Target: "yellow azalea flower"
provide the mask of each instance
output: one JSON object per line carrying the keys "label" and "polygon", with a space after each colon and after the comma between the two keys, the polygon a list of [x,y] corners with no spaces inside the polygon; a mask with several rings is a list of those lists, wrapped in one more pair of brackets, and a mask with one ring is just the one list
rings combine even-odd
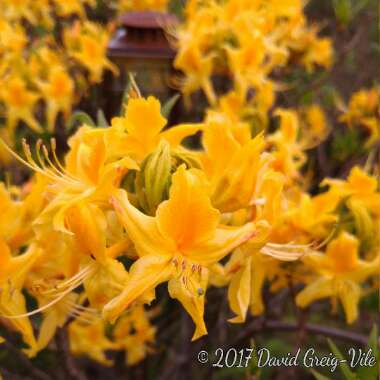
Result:
{"label": "yellow azalea flower", "polygon": [[252,130],[252,134],[255,135],[266,129],[268,124],[268,117],[267,113],[269,109],[273,104],[274,100],[274,90],[273,83],[269,82],[265,82],[260,87],[260,89],[255,96],[248,100],[243,96],[239,95],[236,91],[231,91],[219,98],[218,111],[219,112],[225,115],[233,122],[237,124],[242,123],[242,120],[250,124],[250,129]]}
{"label": "yellow azalea flower", "polygon": [[185,71],[187,75],[182,88],[183,95],[188,95],[197,89],[202,88],[211,104],[215,104],[216,100],[216,97],[210,78],[213,68],[213,55],[204,55],[203,57],[200,48],[195,44],[191,44],[180,50],[176,56],[174,64],[177,69]]}
{"label": "yellow azalea flower", "polygon": [[305,122],[302,126],[301,131],[301,143],[304,149],[309,149],[314,147],[326,139],[329,133],[329,130],[325,114],[321,107],[317,104],[313,104],[303,110]]}
{"label": "yellow azalea flower", "polygon": [[30,128],[36,132],[42,132],[41,128],[33,115],[33,111],[36,103],[39,98],[38,94],[28,89],[24,80],[17,76],[6,79],[6,85],[3,83],[0,93],[0,100],[6,104],[6,109],[7,125],[10,131],[13,132],[19,121],[25,122]]}
{"label": "yellow azalea flower", "polygon": [[[117,147],[118,141],[112,143],[113,131],[109,128],[99,128],[95,129],[84,125],[69,139],[68,143],[70,150],[65,159],[65,166],[68,173],[75,177],[88,186],[93,186],[101,183],[103,178],[108,176],[112,177],[110,170],[114,176],[123,174],[123,168],[127,167],[138,169],[137,165],[133,160],[126,156],[126,151],[118,154],[114,152]],[[122,159],[118,160],[121,156],[125,156]],[[115,181],[114,177],[111,181]]]}
{"label": "yellow azalea flower", "polygon": [[359,126],[364,127],[369,135],[366,145],[368,148],[379,140],[380,122],[379,112],[380,108],[380,92],[379,88],[375,87],[368,90],[361,90],[353,94],[349,102],[348,111],[344,105],[344,114],[340,116],[339,121],[345,122],[351,128],[354,126]]}
{"label": "yellow azalea flower", "polygon": [[298,169],[304,164],[306,157],[298,140],[299,126],[299,121],[298,116],[295,111],[280,109],[276,109],[275,115],[280,116],[280,125],[278,130],[273,134],[269,136],[267,140],[269,144],[274,146],[273,156],[275,158],[271,166],[276,170],[284,174],[287,178],[292,179],[297,178],[299,175]]}
{"label": "yellow azalea flower", "polygon": [[178,146],[184,138],[197,132],[202,128],[203,124],[186,124],[174,126],[166,131],[162,131],[168,121],[162,116],[160,104],[156,98],[150,96],[146,99],[142,98],[130,99],[126,107],[125,116],[112,119],[112,128],[119,132],[119,142],[115,141],[119,146],[114,149],[117,151],[123,151],[139,161],[143,159],[156,148],[161,139],[165,140],[174,148]]}
{"label": "yellow azalea flower", "polygon": [[236,124],[231,122],[222,115],[216,114],[210,114],[205,127],[202,142],[206,152],[201,156],[204,169],[211,185],[211,199],[214,206],[224,212],[228,212],[235,211],[241,208],[250,206],[255,202],[256,190],[259,185],[261,175],[268,167],[271,159],[270,155],[262,152],[264,145],[264,140],[263,135],[259,135],[255,138],[251,140],[249,127],[243,123]]}
{"label": "yellow azalea flower", "polygon": [[372,214],[377,216],[380,215],[380,194],[378,190],[378,183],[376,178],[366,173],[364,170],[357,166],[356,166],[351,169],[349,176],[346,181],[338,179],[332,179],[328,178],[323,181],[321,185],[329,185],[330,187],[328,192],[332,194],[340,197],[340,199],[348,198],[352,201],[360,204],[366,207]]}
{"label": "yellow azalea flower", "polygon": [[121,294],[104,307],[103,314],[107,320],[115,320],[121,313],[125,309],[143,293],[153,289],[160,283],[170,281],[168,286],[170,295],[180,301],[196,323],[196,329],[193,340],[207,333],[203,319],[205,291],[207,286],[208,267],[217,262],[226,255],[234,248],[250,238],[255,234],[255,225],[249,223],[241,227],[232,227],[218,226],[220,218],[220,212],[212,207],[207,192],[206,184],[204,180],[196,169],[187,170],[181,165],[173,176],[169,200],[164,202],[159,206],[155,217],[150,217],[143,214],[131,205],[125,191],[121,190],[116,194],[112,201],[129,236],[133,242],[140,257],[132,266],[130,272],[130,279]]}
{"label": "yellow azalea flower", "polygon": [[105,323],[101,320],[96,320],[91,323],[87,323],[78,321],[75,321],[69,325],[69,335],[70,349],[73,354],[77,356],[87,356],[106,366],[111,366],[114,362],[105,356],[105,350],[112,350],[118,348],[113,342],[108,339],[105,333]]}
{"label": "yellow azalea flower", "polygon": [[349,102],[348,109],[339,119],[340,121],[345,122],[351,127],[356,124],[375,114],[376,110],[379,106],[380,100],[380,92],[378,88],[374,87],[374,88],[367,90],[361,90],[353,94]]}
{"label": "yellow azalea flower", "polygon": [[30,347],[24,350],[30,356],[34,356],[37,351],[37,345],[31,324],[26,315],[26,302],[22,291],[25,279],[41,252],[35,245],[31,245],[25,253],[17,256],[12,256],[11,252],[7,244],[2,240],[0,240],[0,286],[1,290],[0,297],[0,317],[3,317],[8,324],[22,334],[24,341]]}
{"label": "yellow azalea flower", "polygon": [[333,224],[338,221],[338,217],[334,213],[334,212],[338,205],[340,198],[329,193],[323,193],[313,197],[306,193],[301,193],[299,198],[295,200],[296,204],[288,210],[286,217],[292,225],[294,230],[300,230],[306,232],[311,238],[325,238],[333,228]]}
{"label": "yellow azalea flower", "polygon": [[96,83],[101,81],[103,72],[106,68],[116,73],[118,72],[116,67],[107,57],[106,51],[109,37],[108,32],[96,24],[86,21],[82,26],[79,24],[74,24],[72,31],[69,31],[65,34],[64,39],[66,47],[69,51],[69,54],[74,58],[89,71],[91,82]]}
{"label": "yellow azalea flower", "polygon": [[325,254],[317,252],[310,253],[303,258],[304,264],[317,274],[315,280],[310,283],[297,295],[296,300],[297,305],[301,307],[305,307],[317,300],[329,297],[338,297],[342,303],[348,324],[354,322],[358,316],[358,305],[362,294],[362,290],[360,284],[370,277],[379,273],[380,263],[380,255],[371,262],[361,260],[358,255],[358,249],[359,241],[353,236],[343,231],[339,236],[328,244]]}
{"label": "yellow azalea flower", "polygon": [[149,317],[149,313],[145,311],[143,305],[137,305],[130,309],[127,313],[120,318],[113,331],[113,337],[116,345],[118,345],[118,348],[126,351],[126,361],[128,365],[135,365],[146,357],[147,354],[153,351],[151,346],[155,338],[156,328],[150,324]]}
{"label": "yellow azalea flower", "polygon": [[5,341],[5,339],[4,338],[0,336],[0,344],[4,343]]}
{"label": "yellow azalea flower", "polygon": [[47,116],[47,122],[49,131],[53,132],[57,115],[61,110],[66,118],[70,114],[73,99],[74,83],[68,74],[60,67],[56,67],[50,71],[47,81],[39,81],[38,85],[44,99],[47,108],[46,112]]}
{"label": "yellow azalea flower", "polygon": [[236,49],[227,49],[231,70],[235,77],[237,91],[241,96],[245,96],[249,87],[255,87],[264,81],[264,74],[260,68],[265,58],[266,48],[264,45],[264,37],[259,32],[252,36],[252,40],[244,46]]}
{"label": "yellow azalea flower", "polygon": [[331,39],[327,38],[321,38],[313,37],[309,43],[306,52],[302,55],[301,63],[305,66],[308,71],[312,71],[314,66],[317,65],[321,66],[325,68],[330,68],[333,63],[333,48]]}
{"label": "yellow azalea flower", "polygon": [[107,162],[113,147],[106,144],[109,128],[94,129],[84,126],[69,141],[71,149],[66,158],[66,168],[63,167],[56,157],[54,139],[52,143],[52,159],[49,155],[47,149],[39,140],[36,147],[39,164],[33,159],[29,146],[24,142],[24,149],[26,156],[26,161],[7,148],[16,158],[48,180],[49,185],[47,189],[52,200],[39,216],[37,224],[50,223],[51,218],[56,229],[68,233],[64,223],[66,211],[78,202],[91,200],[105,203],[112,190],[116,188],[129,168],[139,169],[133,160],[126,156],[118,160]]}

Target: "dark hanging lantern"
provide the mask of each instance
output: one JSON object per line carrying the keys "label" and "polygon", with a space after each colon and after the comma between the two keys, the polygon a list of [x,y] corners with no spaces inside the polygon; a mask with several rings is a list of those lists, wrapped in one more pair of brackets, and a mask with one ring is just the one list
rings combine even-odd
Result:
{"label": "dark hanging lantern", "polygon": [[106,107],[108,116],[116,115],[120,108],[122,98],[128,79],[128,73],[133,73],[137,83],[143,95],[151,94],[160,99],[163,104],[176,92],[169,86],[174,71],[172,63],[176,53],[173,47],[168,40],[166,31],[176,25],[178,20],[174,15],[145,11],[143,12],[130,12],[121,16],[119,20],[119,27],[108,45],[108,57],[119,67],[120,75],[106,81],[107,92],[111,95]]}

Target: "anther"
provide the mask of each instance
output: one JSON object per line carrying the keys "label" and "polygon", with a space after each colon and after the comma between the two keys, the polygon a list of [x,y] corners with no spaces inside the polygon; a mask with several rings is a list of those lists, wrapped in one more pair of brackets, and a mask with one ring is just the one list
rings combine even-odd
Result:
{"label": "anther", "polygon": [[50,140],[50,144],[53,151],[56,150],[56,140],[55,138],[51,138]]}

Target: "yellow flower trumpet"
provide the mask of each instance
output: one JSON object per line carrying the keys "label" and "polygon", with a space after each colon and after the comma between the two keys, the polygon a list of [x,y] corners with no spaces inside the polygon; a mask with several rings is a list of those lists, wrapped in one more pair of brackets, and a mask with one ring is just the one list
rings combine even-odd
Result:
{"label": "yellow flower trumpet", "polygon": [[187,170],[181,165],[173,176],[169,199],[161,204],[158,208],[155,217],[146,216],[130,204],[126,191],[120,190],[111,200],[122,222],[140,257],[132,266],[130,270],[130,279],[121,294],[106,305],[103,312],[104,318],[113,321],[133,302],[142,294],[153,289],[160,283],[168,281],[169,294],[181,302],[196,324],[196,330],[192,339],[196,339],[207,333],[203,318],[205,294],[208,276],[208,268],[216,263],[235,248],[255,235],[255,226],[252,222],[239,227],[229,227],[219,225],[220,215],[219,211],[211,206],[207,184],[200,172],[195,169]]}

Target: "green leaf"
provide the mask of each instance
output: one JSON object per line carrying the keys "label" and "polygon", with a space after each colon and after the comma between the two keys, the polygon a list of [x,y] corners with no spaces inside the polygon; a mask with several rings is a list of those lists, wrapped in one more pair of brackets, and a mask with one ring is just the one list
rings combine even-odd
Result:
{"label": "green leaf", "polygon": [[358,129],[354,128],[350,129],[346,128],[343,132],[336,132],[334,140],[333,138],[332,145],[330,151],[333,160],[337,160],[342,162],[348,159],[358,155],[364,152],[364,145],[362,141],[361,136]]}
{"label": "green leaf", "polygon": [[357,376],[351,371],[344,357],[337,347],[331,339],[328,339],[328,343],[330,347],[330,348],[335,356],[337,358],[341,361],[345,361],[340,363],[339,367],[346,380],[357,380]]}
{"label": "green leaf", "polygon": [[108,123],[104,114],[103,110],[99,109],[98,108],[97,115],[97,126],[102,127],[108,127],[109,124]]}
{"label": "green leaf", "polygon": [[337,19],[342,25],[347,26],[352,19],[353,15],[353,13],[352,4],[350,0],[333,0],[332,4],[334,9],[335,15]]}
{"label": "green leaf", "polygon": [[310,371],[315,378],[317,380],[332,380],[332,379],[321,374],[313,369],[310,370]]}
{"label": "green leaf", "polygon": [[178,93],[174,95],[163,105],[161,112],[162,114],[165,118],[168,118],[173,108],[177,102],[181,95]]}
{"label": "green leaf", "polygon": [[380,355],[379,344],[379,336],[378,327],[375,323],[373,327],[374,328],[372,328],[368,342],[368,348],[371,348],[375,356],[377,357]]}
{"label": "green leaf", "polygon": [[[262,372],[258,365],[257,347],[253,338],[250,341],[250,348],[252,349],[251,358],[248,363],[246,370],[247,379],[251,379],[251,375],[255,375],[254,376],[253,378],[257,379],[261,379],[262,377]],[[243,363],[242,362],[243,366],[245,365],[244,361]]]}
{"label": "green leaf", "polygon": [[377,380],[380,373],[380,361],[379,363],[380,355],[378,340],[379,338],[378,332],[378,328],[376,324],[374,324],[369,337],[367,348],[367,350],[372,350],[372,354],[376,359],[377,364],[371,367],[367,366],[360,367],[357,372],[358,378],[368,380]]}
{"label": "green leaf", "polygon": [[67,125],[67,129],[70,130],[77,124],[85,124],[91,126],[95,126],[95,123],[91,117],[91,116],[86,113],[82,111],[77,111],[72,114],[72,115],[68,121]]}

